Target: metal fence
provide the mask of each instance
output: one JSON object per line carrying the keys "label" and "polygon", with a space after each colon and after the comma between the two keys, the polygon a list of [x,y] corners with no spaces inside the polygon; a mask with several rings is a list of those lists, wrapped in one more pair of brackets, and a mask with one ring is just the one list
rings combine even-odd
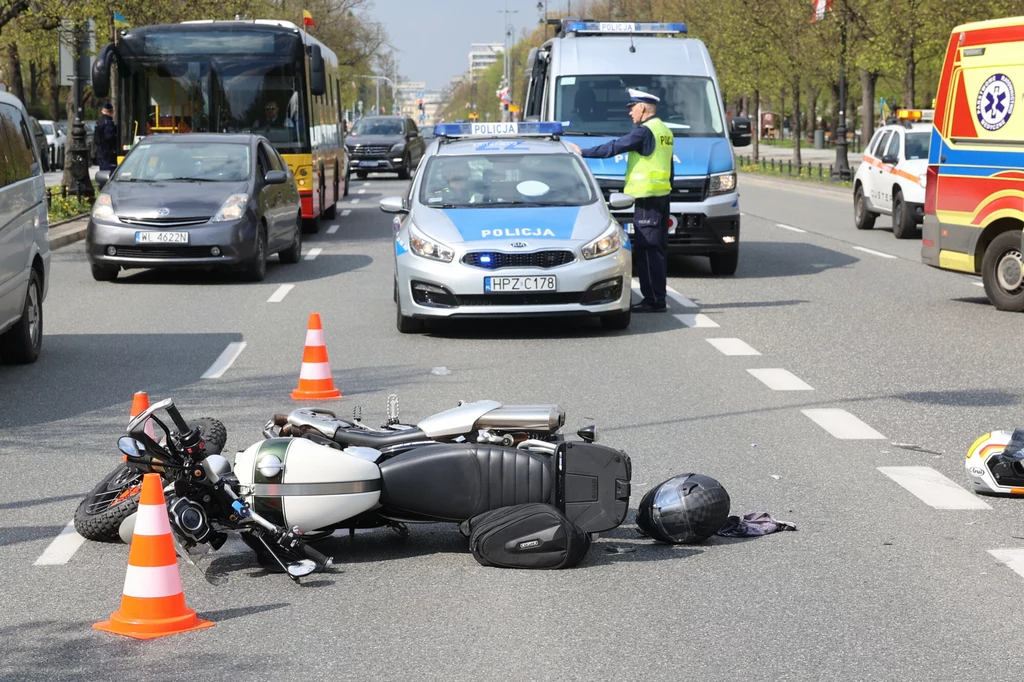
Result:
{"label": "metal fence", "polygon": [[824,179],[849,180],[852,175],[852,170],[849,177],[842,178],[836,173],[832,164],[814,163],[802,163],[794,165],[791,159],[784,162],[781,160],[760,158],[756,161],[750,156],[738,156],[741,166],[747,166],[756,165],[761,171],[787,175],[791,176]]}
{"label": "metal fence", "polygon": [[91,198],[81,194],[78,190],[72,191],[68,186],[63,186],[59,187],[46,187],[46,200],[48,209],[52,207],[52,201],[58,197],[65,199],[70,198],[68,197],[81,199],[86,198]]}

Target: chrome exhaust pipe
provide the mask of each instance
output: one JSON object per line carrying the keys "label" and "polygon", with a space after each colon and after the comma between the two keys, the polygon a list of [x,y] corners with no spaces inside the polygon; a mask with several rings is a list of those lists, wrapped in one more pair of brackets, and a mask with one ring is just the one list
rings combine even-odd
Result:
{"label": "chrome exhaust pipe", "polygon": [[489,428],[503,430],[520,429],[532,431],[555,432],[564,425],[565,413],[556,405],[504,405],[481,416],[475,424],[475,428],[482,429]]}

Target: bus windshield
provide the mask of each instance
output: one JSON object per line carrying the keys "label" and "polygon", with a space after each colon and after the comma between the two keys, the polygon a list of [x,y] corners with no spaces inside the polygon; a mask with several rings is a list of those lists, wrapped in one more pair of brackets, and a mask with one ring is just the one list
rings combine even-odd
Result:
{"label": "bus windshield", "polygon": [[[121,117],[129,140],[152,133],[179,132],[254,132],[266,136],[280,153],[310,153],[308,117],[304,101],[303,63],[288,54],[273,54],[274,43],[249,45],[250,53],[205,54],[194,46],[203,44],[203,34],[175,34],[177,41],[147,39],[144,50],[127,50],[122,56],[122,82],[125,88]],[[219,45],[235,44],[221,36]]]}
{"label": "bus windshield", "polygon": [[713,81],[709,78],[689,76],[643,75],[576,75],[558,78],[555,102],[555,120],[562,121],[566,134],[621,135],[629,132],[634,126],[627,109],[629,98],[626,90],[632,88],[645,91],[660,98],[657,108],[658,117],[671,129],[676,137],[725,137],[725,128],[721,114],[721,109]]}

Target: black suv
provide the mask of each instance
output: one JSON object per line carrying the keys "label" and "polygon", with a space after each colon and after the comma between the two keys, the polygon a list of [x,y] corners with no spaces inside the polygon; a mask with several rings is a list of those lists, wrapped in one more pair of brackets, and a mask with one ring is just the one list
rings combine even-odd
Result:
{"label": "black suv", "polygon": [[360,119],[355,123],[346,140],[349,163],[348,175],[356,174],[360,178],[366,178],[370,172],[397,172],[399,179],[408,179],[425,152],[425,141],[420,136],[416,125],[411,119],[399,116],[370,116]]}

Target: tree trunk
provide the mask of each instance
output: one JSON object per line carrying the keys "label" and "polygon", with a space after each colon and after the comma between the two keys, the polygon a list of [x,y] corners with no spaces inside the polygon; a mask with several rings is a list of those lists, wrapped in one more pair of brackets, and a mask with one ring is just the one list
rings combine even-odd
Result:
{"label": "tree trunk", "polygon": [[795,165],[799,168],[802,161],[801,156],[801,119],[800,96],[800,76],[796,74],[793,78],[793,116],[794,122],[792,127],[794,144],[793,161]]}
{"label": "tree trunk", "polygon": [[759,161],[759,142],[761,134],[760,103],[759,90],[755,89],[753,95],[753,110],[751,115],[752,129],[752,149],[753,159],[755,163]]}
{"label": "tree trunk", "polygon": [[860,77],[862,89],[862,104],[864,115],[862,126],[862,134],[861,139],[863,146],[870,140],[874,133],[874,105],[876,85],[879,74],[875,72],[869,72],[861,68],[860,73]]}
{"label": "tree trunk", "polygon": [[914,108],[915,104],[915,59],[914,40],[912,36],[908,36],[905,43],[904,50],[904,64],[905,70],[904,77],[903,108]]}
{"label": "tree trunk", "polygon": [[750,100],[749,95],[744,95],[742,98],[741,108],[742,110],[742,115],[749,118],[750,116],[749,110]]}
{"label": "tree trunk", "polygon": [[808,84],[807,89],[807,129],[812,132],[817,129],[817,103],[821,91],[819,86]]}
{"label": "tree trunk", "polygon": [[39,76],[37,64],[36,60],[30,60],[29,67],[29,96],[28,103],[35,104],[38,100],[38,94]]}
{"label": "tree trunk", "polygon": [[8,57],[10,85],[11,93],[22,102],[26,102],[21,63],[17,43],[13,42],[8,45]]}
{"label": "tree trunk", "polygon": [[49,84],[49,95],[48,102],[49,116],[51,120],[58,120],[58,114],[60,102],[59,95],[60,86],[58,69],[56,61],[51,58],[49,62],[48,70]]}

